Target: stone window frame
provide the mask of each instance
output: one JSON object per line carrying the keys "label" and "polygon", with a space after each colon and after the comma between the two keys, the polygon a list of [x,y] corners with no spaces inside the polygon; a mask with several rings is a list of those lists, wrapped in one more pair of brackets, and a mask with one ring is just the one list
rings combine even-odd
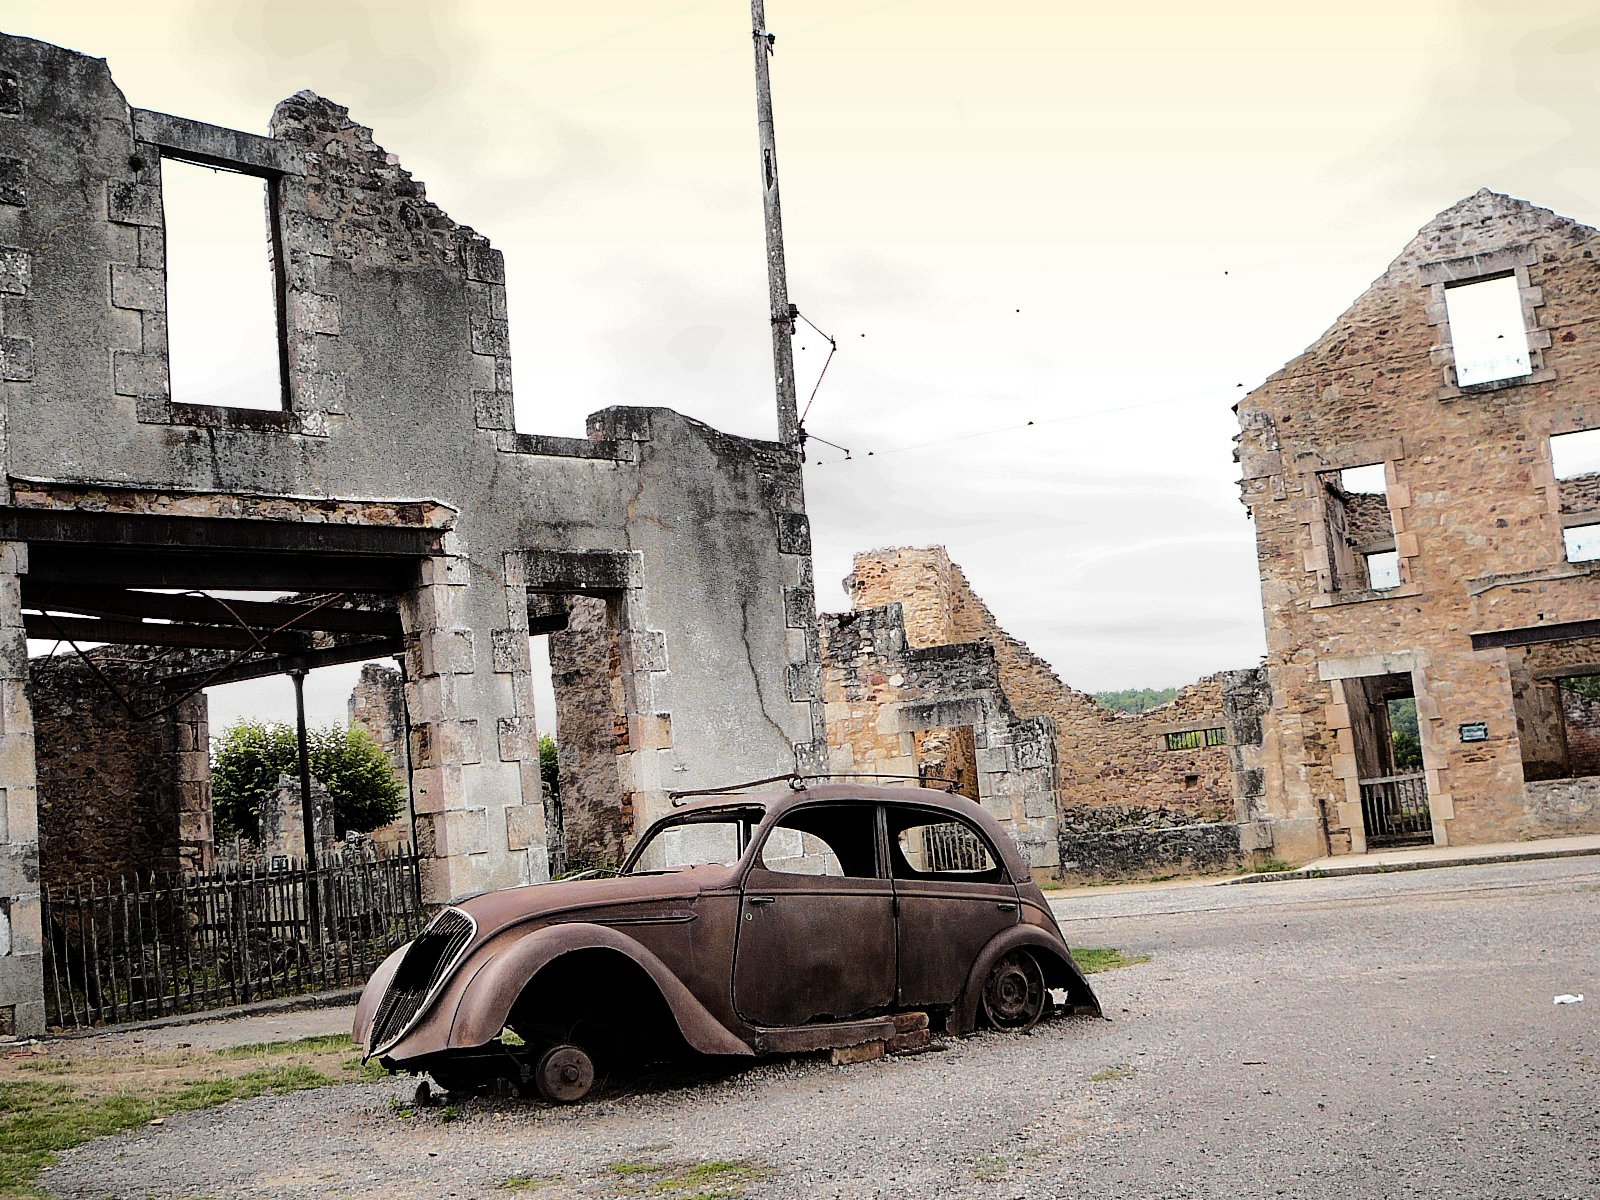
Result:
{"label": "stone window frame", "polygon": [[[1532,284],[1528,269],[1539,262],[1539,250],[1529,244],[1423,264],[1418,275],[1430,293],[1426,311],[1427,323],[1438,330],[1439,341],[1431,350],[1432,361],[1442,373],[1437,399],[1445,400],[1554,380],[1558,374],[1545,364],[1544,351],[1553,344],[1549,332],[1540,327],[1538,310],[1546,304],[1542,287]],[[1461,387],[1456,380],[1454,347],[1449,325],[1446,297],[1447,288],[1507,277],[1516,278],[1527,337],[1530,371],[1524,375]]]}
{"label": "stone window frame", "polygon": [[[113,366],[114,391],[132,398],[139,423],[327,437],[329,416],[343,414],[343,381],[323,369],[325,340],[340,334],[338,304],[329,287],[332,253],[329,222],[310,216],[307,196],[305,159],[299,148],[276,139],[139,108],[132,112],[137,183],[108,186],[108,218],[114,223],[138,225],[138,261],[112,264],[112,304],[140,311],[142,345],[135,351],[115,350]],[[158,171],[164,158],[231,171],[265,181],[269,205],[282,408],[269,410],[189,403],[171,398],[168,368],[165,219]],[[137,276],[145,285],[137,291],[118,284]],[[145,182],[153,171],[157,182]]]}
{"label": "stone window frame", "polygon": [[[1405,446],[1401,438],[1339,444],[1296,456],[1303,490],[1311,501],[1304,569],[1316,578],[1317,594],[1309,601],[1312,609],[1419,596],[1422,592],[1415,578],[1419,547],[1415,533],[1409,530],[1410,487],[1399,478],[1399,465],[1405,461]],[[1394,535],[1393,548],[1397,556],[1401,584],[1395,588],[1336,591],[1333,587],[1332,554],[1327,542],[1327,517],[1319,476],[1382,463],[1385,469],[1386,498]]]}

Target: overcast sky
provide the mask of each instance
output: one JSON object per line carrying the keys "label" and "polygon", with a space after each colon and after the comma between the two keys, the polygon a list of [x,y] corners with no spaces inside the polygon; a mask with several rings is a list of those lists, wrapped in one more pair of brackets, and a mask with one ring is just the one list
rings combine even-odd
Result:
{"label": "overcast sky", "polygon": [[[840,344],[806,425],[853,456],[817,446],[807,478],[821,606],[838,610],[852,553],[891,544],[944,543],[1002,622],[1082,689],[1169,685],[1257,661],[1263,646],[1252,532],[1236,494],[1231,403],[1323,331],[1434,213],[1485,185],[1600,224],[1600,21],[1593,4],[1552,0],[1349,0],[1336,6],[1182,0],[1133,6],[1027,2],[769,0],[776,120],[792,299]],[[612,4],[297,0],[144,4],[7,0],[5,28],[106,57],[131,104],[263,133],[275,100],[306,86],[351,107],[453,217],[482,231],[506,254],[519,427],[579,435],[586,413],[611,404],[668,405],[732,433],[775,435],[748,10],[741,0],[613,0]],[[350,673],[312,676],[313,719],[341,716]],[[802,402],[822,365],[820,338],[799,338]],[[289,683],[254,692],[284,713]],[[216,696],[214,724],[243,703]]]}

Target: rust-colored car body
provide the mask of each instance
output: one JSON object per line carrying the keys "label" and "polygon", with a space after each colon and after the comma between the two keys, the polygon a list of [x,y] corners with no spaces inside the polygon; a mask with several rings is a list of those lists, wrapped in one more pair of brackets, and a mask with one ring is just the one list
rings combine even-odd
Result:
{"label": "rust-colored car body", "polygon": [[[453,1059],[484,1052],[568,957],[582,953],[593,967],[626,961],[642,993],[652,984],[684,1044],[705,1055],[751,1055],[852,1045],[893,1035],[894,1012],[925,1010],[950,1034],[971,1032],[984,1005],[994,1006],[998,964],[1035,963],[1047,989],[1064,989],[1070,1010],[1099,1015],[1098,1001],[1075,963],[1042,893],[1009,837],[985,809],[964,797],[918,788],[826,785],[738,794],[684,805],[647,831],[620,877],[550,882],[480,895],[449,905],[418,939],[392,954],[370,979],[356,1012],[354,1035],[366,1052],[394,1070],[429,1071],[443,1082]],[[657,832],[735,820],[749,827],[737,862],[628,875]],[[904,838],[931,829],[981,835],[989,870],[963,873],[913,869]],[[835,865],[852,856],[848,877],[770,869],[767,839],[822,827]],[[568,990],[588,976],[563,976]]]}

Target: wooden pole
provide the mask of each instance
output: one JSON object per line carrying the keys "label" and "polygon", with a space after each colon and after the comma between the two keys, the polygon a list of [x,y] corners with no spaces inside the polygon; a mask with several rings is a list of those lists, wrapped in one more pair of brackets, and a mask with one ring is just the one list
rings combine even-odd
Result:
{"label": "wooden pole", "polygon": [[775,38],[766,31],[763,0],[752,0],[751,9],[756,77],[758,127],[760,146],[771,323],[778,419],[779,442],[797,451],[802,450],[792,344],[794,312],[788,298],[768,58]]}

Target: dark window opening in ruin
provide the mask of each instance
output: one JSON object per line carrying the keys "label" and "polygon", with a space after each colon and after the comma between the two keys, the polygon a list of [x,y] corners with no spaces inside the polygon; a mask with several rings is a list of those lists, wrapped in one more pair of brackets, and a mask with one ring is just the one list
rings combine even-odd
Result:
{"label": "dark window opening in ruin", "polygon": [[[530,656],[534,665],[537,724],[541,732],[541,763],[548,839],[553,875],[616,868],[632,845],[636,823],[630,797],[623,792],[618,758],[634,749],[627,714],[619,601],[588,595],[533,596],[529,598]],[[545,677],[550,681],[548,703],[542,694]]]}
{"label": "dark window opening in ruin", "polygon": [[1403,581],[1387,494],[1386,467],[1381,462],[1352,468],[1318,473],[1329,558],[1328,568],[1329,590],[1335,593],[1384,591],[1398,587]]}
{"label": "dark window opening in ruin", "polygon": [[1344,697],[1350,715],[1351,733],[1366,841],[1369,847],[1430,843],[1433,839],[1431,815],[1422,758],[1413,680],[1409,672],[1347,679],[1342,682]]}
{"label": "dark window opening in ruin", "polygon": [[168,360],[171,398],[174,402],[278,411],[286,407],[280,256],[272,180],[262,175],[215,168],[164,156],[161,164],[166,253]]}
{"label": "dark window opening in ruin", "polygon": [[1202,749],[1226,745],[1226,729],[1222,727],[1207,728],[1181,731],[1169,732],[1164,735],[1164,748],[1169,751]]}
{"label": "dark window opening in ruin", "polygon": [[1550,437],[1550,446],[1553,471],[1558,482],[1566,559],[1572,563],[1600,559],[1600,429],[1590,429]]}
{"label": "dark window opening in ruin", "polygon": [[1600,776],[1600,675],[1591,673],[1523,675],[1513,672],[1513,690],[1525,780],[1531,782]]}
{"label": "dark window opening in ruin", "polygon": [[1458,387],[1466,387],[1526,376],[1532,371],[1522,299],[1517,279],[1510,274],[1445,287],[1445,300]]}
{"label": "dark window opening in ruin", "polygon": [[935,789],[952,791],[973,800],[979,800],[979,785],[977,765],[975,732],[972,725],[921,730],[913,734],[915,757],[919,777],[924,785]]}

